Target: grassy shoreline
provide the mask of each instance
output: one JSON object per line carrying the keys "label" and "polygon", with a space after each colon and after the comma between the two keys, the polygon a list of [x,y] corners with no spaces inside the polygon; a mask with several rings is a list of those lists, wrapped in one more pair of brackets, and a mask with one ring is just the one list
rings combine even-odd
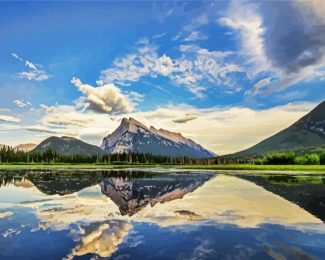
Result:
{"label": "grassy shoreline", "polygon": [[185,169],[192,170],[190,169],[207,170],[230,170],[239,171],[243,170],[256,171],[285,171],[304,172],[308,171],[312,172],[325,173],[325,165],[262,165],[240,164],[213,165],[175,165],[133,164],[118,165],[96,164],[0,164],[0,170],[31,169],[39,169],[43,170],[60,169],[86,169],[105,170],[114,169],[137,168],[137,169],[150,168],[175,169]]}

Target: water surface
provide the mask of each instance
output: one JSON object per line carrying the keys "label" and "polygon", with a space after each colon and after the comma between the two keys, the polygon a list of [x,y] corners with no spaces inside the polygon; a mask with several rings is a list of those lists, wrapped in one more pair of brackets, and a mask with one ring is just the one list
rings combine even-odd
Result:
{"label": "water surface", "polygon": [[0,172],[0,259],[89,259],[93,258],[116,259],[322,259],[325,254],[324,193],[324,180],[322,176],[306,176],[302,179],[298,176],[287,175],[273,176],[214,174],[209,172],[139,171],[20,171]]}

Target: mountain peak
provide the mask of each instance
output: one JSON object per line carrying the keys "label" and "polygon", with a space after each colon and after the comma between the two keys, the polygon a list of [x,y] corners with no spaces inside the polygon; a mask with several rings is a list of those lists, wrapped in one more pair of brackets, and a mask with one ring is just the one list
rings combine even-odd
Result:
{"label": "mountain peak", "polygon": [[99,147],[89,144],[86,143],[78,139],[72,137],[64,136],[60,137],[54,136],[52,136],[44,140],[31,151],[38,152],[44,152],[49,149],[59,154],[69,155],[73,154],[92,155],[100,155],[104,153]]}
{"label": "mountain peak", "polygon": [[132,117],[129,117],[128,119],[124,117],[121,122],[121,125],[129,125],[139,127],[141,127],[145,129],[149,129],[146,126]]}
{"label": "mountain peak", "polygon": [[114,131],[103,139],[101,147],[104,151],[111,153],[127,153],[132,152],[149,153],[157,155],[183,156],[200,157],[214,157],[215,154],[205,149],[201,146],[193,141],[182,136],[182,134],[169,131],[161,128],[158,130],[153,126],[147,128],[144,124],[131,117],[129,118],[123,118],[119,127]]}

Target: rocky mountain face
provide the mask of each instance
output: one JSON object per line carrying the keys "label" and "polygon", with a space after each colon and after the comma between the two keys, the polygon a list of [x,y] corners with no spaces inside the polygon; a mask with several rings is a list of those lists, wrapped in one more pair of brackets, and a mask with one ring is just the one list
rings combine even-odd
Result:
{"label": "rocky mountain face", "polygon": [[58,154],[65,155],[77,154],[84,155],[100,155],[104,153],[100,148],[94,145],[91,145],[75,138],[65,136],[61,137],[57,137],[53,136],[48,138],[43,141],[32,150],[34,152],[43,152],[49,149],[58,153]]}
{"label": "rocky mountain face", "polygon": [[306,115],[289,127],[270,137],[248,149],[234,154],[234,156],[243,156],[256,154],[258,155],[262,155],[269,152],[273,152],[293,150],[321,146],[325,145],[325,101],[324,101]]}
{"label": "rocky mountain face", "polygon": [[186,138],[179,133],[172,132],[162,129],[157,129],[151,126],[150,128],[147,127],[133,118],[124,118],[121,122],[120,126],[112,133],[103,139],[101,147],[105,152],[112,153],[134,152],[139,153],[150,153],[155,155],[178,156],[188,156],[196,158],[207,158],[216,156],[214,153],[207,150],[200,145],[191,140]]}

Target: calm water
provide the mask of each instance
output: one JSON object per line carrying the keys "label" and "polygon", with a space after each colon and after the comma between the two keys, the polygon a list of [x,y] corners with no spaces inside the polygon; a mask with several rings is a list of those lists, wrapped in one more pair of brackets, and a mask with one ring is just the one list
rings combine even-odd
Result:
{"label": "calm water", "polygon": [[204,172],[142,172],[136,171],[48,172],[26,171],[2,172],[0,174],[0,259],[180,259],[325,259],[325,178],[321,176],[305,176],[280,175],[270,176],[215,174]]}

